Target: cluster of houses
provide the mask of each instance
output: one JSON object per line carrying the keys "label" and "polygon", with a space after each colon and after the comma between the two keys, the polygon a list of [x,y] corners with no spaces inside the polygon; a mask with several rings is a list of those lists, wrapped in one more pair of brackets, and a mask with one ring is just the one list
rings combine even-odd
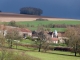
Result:
{"label": "cluster of houses", "polygon": [[64,39],[62,39],[66,37],[64,36],[65,32],[57,32],[57,30],[53,31],[55,32],[50,32],[47,34],[51,35],[52,39],[52,42],[56,44],[61,43],[65,43]]}
{"label": "cluster of houses", "polygon": [[[66,39],[65,34],[65,32],[57,32],[57,30],[56,30],[52,32],[47,32],[47,33],[51,38],[52,41],[51,42],[56,44],[61,43],[65,43],[65,40],[63,39]],[[35,38],[39,38],[37,36],[37,32],[36,31],[32,31],[32,37]]]}
{"label": "cluster of houses", "polygon": [[[32,31],[26,28],[21,28],[17,27],[9,26],[0,25],[0,33],[3,32],[4,37],[6,35],[8,30],[17,29],[18,30],[20,35],[24,38],[27,38],[27,36],[35,38],[37,38],[37,34],[36,31]],[[64,43],[66,42],[62,39],[66,37],[64,37],[65,32],[57,32],[57,30],[56,30],[52,32],[48,32],[48,33],[51,37],[52,41],[52,43],[58,44],[59,43]]]}

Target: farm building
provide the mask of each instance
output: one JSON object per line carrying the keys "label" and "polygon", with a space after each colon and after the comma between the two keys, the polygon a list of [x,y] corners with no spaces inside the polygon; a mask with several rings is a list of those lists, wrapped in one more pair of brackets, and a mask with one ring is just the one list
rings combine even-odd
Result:
{"label": "farm building", "polygon": [[9,26],[0,25],[0,32],[2,32],[4,36],[8,33],[6,32],[9,31],[10,29],[10,31],[14,29],[18,30],[19,31],[19,35],[20,35],[24,38],[26,38],[28,36],[32,36],[32,33],[29,29],[25,28],[21,28],[17,27]]}
{"label": "farm building", "polygon": [[65,32],[57,32],[56,30],[53,32],[52,32],[47,33],[51,36],[53,43],[57,44],[60,43],[65,43],[65,42],[63,38],[66,38],[64,36]]}

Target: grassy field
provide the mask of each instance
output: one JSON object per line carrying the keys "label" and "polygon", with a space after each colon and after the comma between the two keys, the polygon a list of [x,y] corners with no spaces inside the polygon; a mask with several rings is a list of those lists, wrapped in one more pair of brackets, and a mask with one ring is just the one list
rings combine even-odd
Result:
{"label": "grassy field", "polygon": [[37,25],[42,25],[45,24],[43,25],[52,24],[64,24],[73,25],[80,24],[80,21],[25,21],[21,22],[17,22],[18,24],[27,25],[27,24],[32,25],[39,26]]}
{"label": "grassy field", "polygon": [[[18,45],[17,49],[22,51],[26,51],[24,52],[29,55],[34,57],[39,58],[42,60],[80,60],[80,57],[78,53],[76,58],[74,55],[74,53],[61,51],[48,51],[47,53],[41,52],[37,52],[38,50],[39,49],[27,47],[19,46]],[[27,43],[32,43],[32,42],[28,40],[25,40],[20,42]],[[14,48],[16,48],[15,46]]]}
{"label": "grassy field", "polygon": [[[74,55],[74,53],[61,51],[53,51],[55,50],[51,51],[47,51],[47,53],[42,52],[38,52],[37,53],[38,49],[25,47],[21,46],[18,46],[17,49],[18,50],[21,52],[23,52],[23,51],[27,54],[34,57],[38,58],[42,60],[80,60],[80,57],[78,53],[76,58]],[[14,48],[16,48],[15,46]]]}
{"label": "grassy field", "polygon": [[32,41],[28,39],[24,40],[23,40],[19,43],[26,44],[34,44],[34,41]]}
{"label": "grassy field", "polygon": [[[47,53],[41,52],[37,52],[38,50],[39,49],[30,47],[22,46],[17,46],[17,50],[16,47],[16,45],[13,46],[14,50],[20,51],[18,52],[21,52],[19,53],[24,52],[30,56],[34,57],[39,58],[42,60],[80,60],[80,57],[77,53],[77,57],[74,56],[74,53],[61,51],[53,51],[55,50],[51,51],[49,51],[51,50],[47,51]],[[20,42],[24,43],[22,44],[27,43],[25,44],[29,43],[32,43],[32,41],[28,40],[24,40]]]}
{"label": "grassy field", "polygon": [[58,51],[54,51],[50,53],[46,53],[36,52],[27,52],[27,54],[28,54],[35,57],[41,58],[41,60],[80,60],[80,57],[75,57],[73,53],[69,52],[64,52]]}
{"label": "grassy field", "polygon": [[[42,25],[55,24],[62,24],[71,25],[75,25],[80,24],[80,21],[24,21],[22,22],[17,22],[17,24],[28,26],[35,26],[33,27],[28,27],[28,29],[32,30],[32,31],[37,29],[37,26]],[[58,32],[65,31],[67,29],[63,28],[48,28],[52,31],[57,30]]]}
{"label": "grassy field", "polygon": [[[17,50],[19,50],[19,52],[23,52],[23,51],[27,54],[34,57],[38,58],[42,60],[80,60],[80,57],[77,53],[77,57],[74,56],[74,53],[61,51],[48,51],[47,53],[41,52],[37,52],[38,50],[37,49],[35,50],[34,48],[30,48],[19,46],[18,46]],[[16,48],[15,46],[14,48]]]}
{"label": "grassy field", "polygon": [[[57,30],[58,32],[61,31],[65,31],[67,29],[65,28],[47,28],[51,30],[49,31],[53,31]],[[33,31],[34,31],[38,29],[35,27],[29,27],[27,28]]]}

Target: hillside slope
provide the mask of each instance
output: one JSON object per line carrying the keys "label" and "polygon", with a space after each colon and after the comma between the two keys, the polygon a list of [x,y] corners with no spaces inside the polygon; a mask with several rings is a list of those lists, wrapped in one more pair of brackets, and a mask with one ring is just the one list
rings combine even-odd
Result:
{"label": "hillside slope", "polygon": [[8,22],[13,20],[16,21],[33,21],[39,18],[47,19],[51,21],[54,21],[57,20],[55,21],[60,20],[72,20],[74,19],[69,19],[59,18],[55,18],[44,16],[42,16],[30,15],[19,14],[13,13],[7,13],[1,12],[0,15],[0,21],[3,22]]}

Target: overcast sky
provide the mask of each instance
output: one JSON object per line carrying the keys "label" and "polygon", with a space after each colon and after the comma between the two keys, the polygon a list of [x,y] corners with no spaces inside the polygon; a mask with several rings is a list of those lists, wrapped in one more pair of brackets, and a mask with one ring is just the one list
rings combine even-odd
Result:
{"label": "overcast sky", "polygon": [[19,9],[23,7],[32,7],[41,8],[43,10],[43,14],[42,15],[55,17],[68,18],[75,18],[80,19],[80,0],[0,0],[0,10],[4,12],[10,12],[19,13]]}

